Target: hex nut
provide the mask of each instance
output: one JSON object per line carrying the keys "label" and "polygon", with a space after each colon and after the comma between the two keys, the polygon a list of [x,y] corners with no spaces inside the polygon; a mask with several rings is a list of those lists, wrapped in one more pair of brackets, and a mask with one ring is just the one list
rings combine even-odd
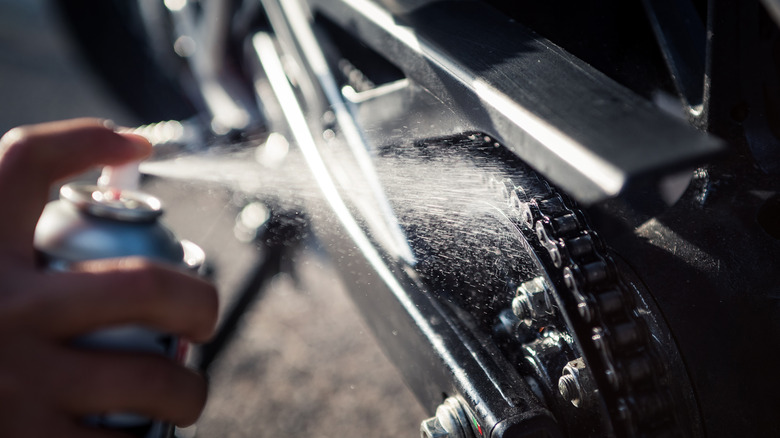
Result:
{"label": "hex nut", "polygon": [[420,428],[421,438],[446,438],[450,437],[449,433],[442,426],[437,417],[433,417],[423,421]]}
{"label": "hex nut", "polygon": [[421,425],[421,438],[475,438],[474,432],[467,416],[466,411],[460,401],[455,397],[449,397],[437,408],[435,417],[424,420]]}

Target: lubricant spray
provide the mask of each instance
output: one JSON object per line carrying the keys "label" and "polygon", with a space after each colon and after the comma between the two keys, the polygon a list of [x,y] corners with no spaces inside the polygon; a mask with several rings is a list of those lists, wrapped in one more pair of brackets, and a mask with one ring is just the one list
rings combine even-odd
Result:
{"label": "lubricant spray", "polygon": [[[89,260],[134,256],[140,256],[197,271],[204,261],[204,255],[200,248],[190,242],[178,240],[170,230],[160,223],[159,218],[163,213],[161,202],[155,197],[139,191],[117,188],[110,181],[101,186],[77,183],[66,184],[60,190],[60,199],[47,204],[37,225],[34,244],[46,267],[52,270],[67,271],[72,263]],[[82,348],[155,353],[180,361],[184,360],[184,345],[177,337],[140,326],[129,325],[104,329],[75,339],[74,344]],[[95,413],[84,420],[92,426],[116,429],[142,438],[162,438],[172,436],[174,426],[131,413]],[[114,171],[115,177],[123,172]]]}

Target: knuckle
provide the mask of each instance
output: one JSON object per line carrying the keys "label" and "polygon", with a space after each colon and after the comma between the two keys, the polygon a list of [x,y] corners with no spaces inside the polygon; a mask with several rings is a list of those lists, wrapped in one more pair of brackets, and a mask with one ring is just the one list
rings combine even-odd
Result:
{"label": "knuckle", "polygon": [[34,148],[31,147],[31,143],[32,134],[30,128],[22,126],[14,128],[5,133],[0,139],[0,156],[3,161],[19,161],[23,162],[29,159],[32,154]]}

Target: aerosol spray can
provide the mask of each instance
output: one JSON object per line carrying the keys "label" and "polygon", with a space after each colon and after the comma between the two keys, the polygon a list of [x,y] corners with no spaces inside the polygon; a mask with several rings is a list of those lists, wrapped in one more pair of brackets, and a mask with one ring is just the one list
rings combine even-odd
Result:
{"label": "aerosol spray can", "polygon": [[[67,271],[72,263],[89,260],[134,256],[139,256],[196,270],[201,266],[205,258],[202,250],[191,242],[180,242],[170,230],[160,223],[159,219],[163,212],[160,201],[155,197],[136,190],[120,189],[109,181],[103,186],[74,183],[64,185],[60,191],[60,199],[47,204],[37,225],[34,244],[46,267],[52,270]],[[76,339],[73,344],[83,348],[157,353],[182,362],[187,348],[177,337],[140,326],[128,325],[100,330]],[[132,413],[96,413],[84,419],[88,424],[122,431],[142,438],[162,438],[173,436],[173,426]]]}

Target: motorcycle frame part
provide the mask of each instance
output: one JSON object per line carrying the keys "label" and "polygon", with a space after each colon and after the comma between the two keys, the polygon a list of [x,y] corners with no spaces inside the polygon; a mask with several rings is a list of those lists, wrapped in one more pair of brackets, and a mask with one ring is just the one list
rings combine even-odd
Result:
{"label": "motorcycle frame part", "polygon": [[[416,132],[414,126],[405,135],[432,138],[455,132],[484,132],[506,145],[525,161],[579,202],[587,206],[634,189],[651,187],[664,175],[688,168],[722,150],[723,144],[714,138],[703,135],[655,108],[651,104],[548,41],[529,31],[481,2],[432,2],[403,14],[392,14],[374,2],[359,0],[344,2],[313,0],[306,5],[314,19],[322,16],[346,30],[386,59],[391,61],[411,80],[434,95],[452,111],[455,130],[450,126],[425,126],[425,132]],[[464,39],[460,29],[492,29],[488,32],[474,32]]]}

